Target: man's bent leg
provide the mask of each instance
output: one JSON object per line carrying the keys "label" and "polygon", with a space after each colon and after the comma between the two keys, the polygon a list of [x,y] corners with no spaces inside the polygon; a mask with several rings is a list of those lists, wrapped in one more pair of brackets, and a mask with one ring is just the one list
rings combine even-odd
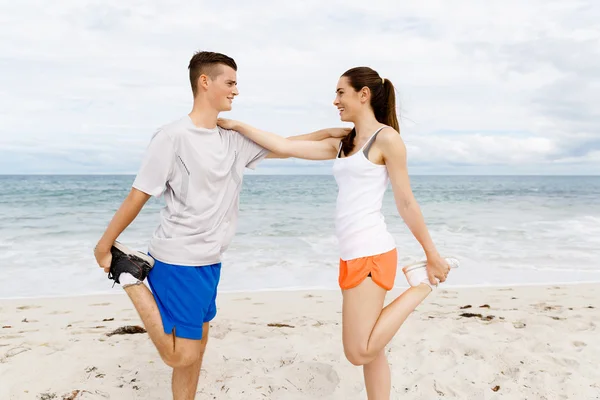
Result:
{"label": "man's bent leg", "polygon": [[186,367],[190,366],[198,361],[203,345],[201,341],[203,337],[204,323],[210,321],[216,314],[216,297],[221,268],[220,263],[208,266],[197,267],[181,266],[165,263],[155,259],[154,266],[147,277],[151,290],[143,284],[134,285],[124,287],[127,293],[133,302],[152,340],[166,364],[173,368]]}
{"label": "man's bent leg", "polygon": [[202,345],[200,340],[192,340],[177,338],[174,339],[173,334],[169,334],[165,333],[160,313],[153,295],[147,287],[141,283],[137,285],[126,286],[125,291],[133,303],[151,339],[164,362],[173,368],[192,364],[196,361]]}
{"label": "man's bent leg", "polygon": [[206,347],[208,341],[209,323],[207,322],[203,324],[203,331],[200,349],[198,356],[198,360],[189,366],[179,367],[173,369],[172,384],[173,400],[194,400],[197,389],[202,362],[203,357]]}

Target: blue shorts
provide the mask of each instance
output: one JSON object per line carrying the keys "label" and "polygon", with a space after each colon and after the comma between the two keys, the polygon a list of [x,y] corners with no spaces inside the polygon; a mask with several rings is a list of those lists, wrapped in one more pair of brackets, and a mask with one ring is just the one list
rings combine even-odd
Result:
{"label": "blue shorts", "polygon": [[155,259],[155,263],[148,276],[148,281],[160,312],[165,333],[169,334],[173,333],[178,337],[196,340],[202,340],[203,324],[210,321],[215,317],[217,312],[216,307],[217,287],[220,279],[221,263],[205,266],[195,267],[167,264]]}

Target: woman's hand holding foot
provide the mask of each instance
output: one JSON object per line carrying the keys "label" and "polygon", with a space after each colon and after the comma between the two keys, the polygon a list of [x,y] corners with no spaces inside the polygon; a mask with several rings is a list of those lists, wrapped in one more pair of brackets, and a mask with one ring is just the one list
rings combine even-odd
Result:
{"label": "woman's hand holding foot", "polygon": [[435,254],[427,256],[427,262],[426,269],[428,278],[431,285],[437,286],[438,283],[445,282],[450,271],[450,266],[446,260],[439,255],[439,253],[435,253]]}

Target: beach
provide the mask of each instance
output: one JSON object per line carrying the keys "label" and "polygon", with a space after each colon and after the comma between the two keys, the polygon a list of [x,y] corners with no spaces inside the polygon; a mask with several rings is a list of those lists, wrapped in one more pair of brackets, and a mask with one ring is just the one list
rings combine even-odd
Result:
{"label": "beach", "polygon": [[[413,313],[387,348],[392,374],[392,399],[548,399],[600,399],[600,374],[596,365],[600,355],[597,326],[600,322],[600,265],[597,260],[600,236],[600,177],[538,177],[416,176],[412,183],[432,236],[442,254],[455,256],[462,262],[445,284]],[[162,362],[146,333],[109,335],[122,327],[143,325],[119,285],[115,286],[95,264],[92,249],[132,184],[133,176],[2,176],[0,198],[0,400],[170,399],[170,370]],[[332,176],[246,176],[240,202],[240,217],[236,237],[224,255],[217,318],[213,321],[196,399],[366,399],[361,368],[351,365],[344,356],[341,340],[341,295],[337,285],[339,254],[333,226],[336,186]],[[389,190],[383,205],[387,225],[397,244],[399,268],[423,257],[421,248],[399,216]],[[162,199],[152,199],[119,240],[144,252],[158,223]],[[392,300],[408,286],[400,271],[386,301]]]}
{"label": "beach", "polygon": [[[412,314],[386,349],[392,367],[392,399],[600,399],[600,372],[597,367],[600,351],[597,327],[600,323],[600,284],[507,287],[451,288],[437,290]],[[170,399],[170,370],[162,362],[146,333],[106,335],[124,326],[140,326],[141,322],[126,295],[110,295],[0,300],[0,399]],[[341,294],[335,290],[227,292],[218,297],[218,316],[212,322],[196,399],[366,399],[361,368],[353,366],[345,359],[341,342]],[[405,289],[394,289],[385,300],[390,301]]]}

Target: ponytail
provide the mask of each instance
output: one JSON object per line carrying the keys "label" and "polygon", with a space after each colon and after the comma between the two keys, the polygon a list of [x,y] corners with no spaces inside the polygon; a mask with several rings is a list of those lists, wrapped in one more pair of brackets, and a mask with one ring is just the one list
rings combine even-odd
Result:
{"label": "ponytail", "polygon": [[385,104],[384,117],[380,122],[393,128],[399,132],[399,124],[396,111],[395,89],[392,83],[389,79],[384,79],[383,83]]}

